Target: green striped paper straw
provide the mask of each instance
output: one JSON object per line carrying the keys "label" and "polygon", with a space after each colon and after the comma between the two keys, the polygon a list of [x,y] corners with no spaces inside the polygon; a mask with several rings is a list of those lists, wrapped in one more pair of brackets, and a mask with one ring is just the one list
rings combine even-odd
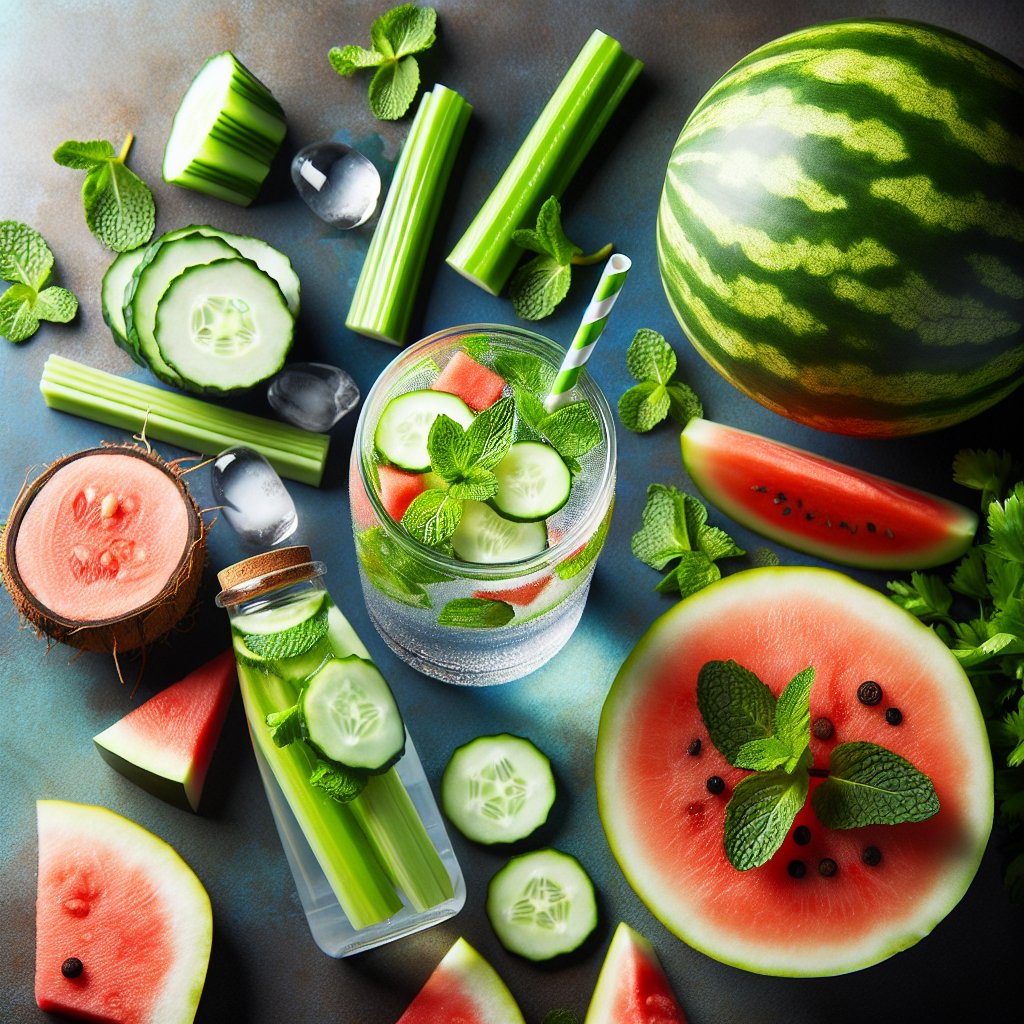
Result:
{"label": "green striped paper straw", "polygon": [[631,260],[623,254],[615,253],[608,260],[603,270],[595,291],[564,359],[545,403],[548,412],[552,412],[569,401],[569,393],[576,384],[581,369],[589,358],[601,334],[631,266]]}

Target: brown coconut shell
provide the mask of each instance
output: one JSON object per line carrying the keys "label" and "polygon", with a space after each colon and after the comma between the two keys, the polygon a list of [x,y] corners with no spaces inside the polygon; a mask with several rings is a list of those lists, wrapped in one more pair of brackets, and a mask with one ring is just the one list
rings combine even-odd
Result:
{"label": "brown coconut shell", "polygon": [[[199,591],[206,561],[206,525],[178,467],[167,462],[150,449],[133,444],[106,444],[100,447],[83,450],[57,460],[36,478],[23,486],[14,503],[3,531],[3,543],[0,549],[0,573],[19,613],[35,630],[37,634],[82,650],[116,654],[146,647],[176,627],[189,611]],[[127,614],[104,620],[73,620],[56,613],[38,600],[25,584],[19,572],[15,552],[19,529],[29,507],[55,473],[70,462],[90,456],[108,454],[127,455],[145,460],[166,474],[180,494],[188,517],[188,537],[179,563],[157,596]]]}

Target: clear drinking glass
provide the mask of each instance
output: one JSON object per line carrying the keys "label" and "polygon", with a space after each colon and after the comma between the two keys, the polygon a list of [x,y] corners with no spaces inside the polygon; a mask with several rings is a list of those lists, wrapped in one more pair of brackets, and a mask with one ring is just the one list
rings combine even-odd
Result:
{"label": "clear drinking glass", "polygon": [[[518,679],[544,664],[565,645],[582,615],[596,561],[608,529],[614,499],[616,448],[613,416],[606,399],[591,377],[584,370],[570,398],[587,401],[600,427],[600,442],[579,460],[568,502],[547,520],[548,546],[535,556],[520,562],[496,564],[468,563],[419,542],[389,516],[377,488],[379,456],[374,445],[375,426],[389,400],[409,390],[427,388],[456,352],[468,349],[479,362],[498,368],[506,355],[536,357],[546,365],[549,378],[560,366],[566,351],[555,342],[519,327],[476,324],[447,329],[411,345],[386,367],[366,398],[356,429],[350,465],[350,495],[353,526],[364,596],[371,621],[391,650],[424,674],[454,684],[489,685]],[[469,598],[498,601],[512,608],[512,618],[503,625],[441,625],[437,619],[451,601]],[[530,436],[526,427],[517,415],[516,436]]]}

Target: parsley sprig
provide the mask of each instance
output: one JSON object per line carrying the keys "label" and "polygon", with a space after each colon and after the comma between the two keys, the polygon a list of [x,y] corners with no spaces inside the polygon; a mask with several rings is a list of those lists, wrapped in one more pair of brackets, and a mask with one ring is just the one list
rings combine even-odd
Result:
{"label": "parsley sprig", "polygon": [[52,272],[55,257],[41,234],[27,225],[16,221],[0,221],[0,279],[12,283],[0,296],[0,334],[13,343],[25,341],[35,333],[41,321],[68,323],[78,310],[78,299],[67,289],[56,286],[44,287]]}
{"label": "parsley sprig", "polygon": [[624,427],[635,432],[647,432],[669,416],[684,427],[691,418],[703,416],[703,407],[696,393],[685,383],[675,377],[677,366],[676,354],[663,335],[649,328],[642,328],[636,332],[627,350],[626,357],[627,368],[637,382],[620,397],[618,404],[619,415]]}

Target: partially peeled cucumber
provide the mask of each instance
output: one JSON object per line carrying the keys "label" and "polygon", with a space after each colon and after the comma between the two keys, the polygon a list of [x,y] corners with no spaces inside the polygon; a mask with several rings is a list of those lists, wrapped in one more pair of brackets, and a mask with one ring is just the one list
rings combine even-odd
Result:
{"label": "partially peeled cucumber", "polygon": [[283,109],[264,84],[228,50],[209,59],[189,86],[174,117],[165,149],[162,172],[165,181],[243,206],[251,204],[260,190],[285,134],[286,124]]}

